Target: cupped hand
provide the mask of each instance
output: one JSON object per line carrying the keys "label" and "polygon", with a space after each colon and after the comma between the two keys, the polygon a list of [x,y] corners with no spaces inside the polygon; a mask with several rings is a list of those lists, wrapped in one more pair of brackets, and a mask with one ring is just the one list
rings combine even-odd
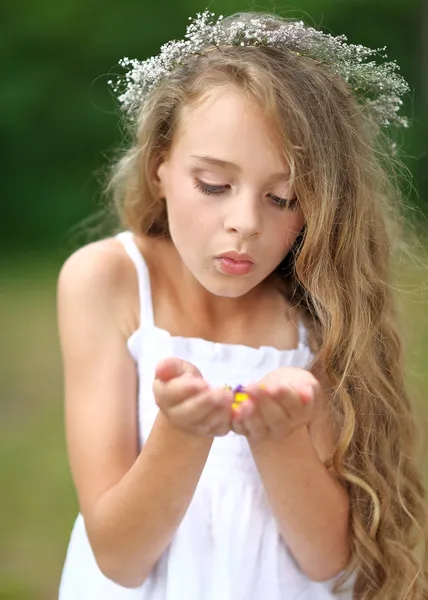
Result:
{"label": "cupped hand", "polygon": [[198,370],[192,363],[173,357],[162,360],[156,367],[153,388],[155,399],[158,406],[163,412],[173,426],[189,434],[204,437],[225,436],[231,429],[231,415],[232,391],[223,388],[211,389]]}
{"label": "cupped hand", "polygon": [[298,428],[308,425],[315,416],[316,405],[320,392],[320,385],[316,378],[308,371],[298,368],[291,367],[278,369],[270,373],[256,384],[245,385],[245,391],[249,398],[234,411],[232,422],[232,430],[253,440],[267,439],[282,440]]}

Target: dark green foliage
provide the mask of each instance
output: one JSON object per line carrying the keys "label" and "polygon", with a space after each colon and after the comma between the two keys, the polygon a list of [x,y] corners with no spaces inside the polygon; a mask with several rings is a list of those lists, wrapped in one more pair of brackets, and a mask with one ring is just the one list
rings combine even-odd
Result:
{"label": "dark green foliage", "polygon": [[[151,3],[123,0],[119,3],[108,3],[97,0],[42,0],[38,2],[22,0],[7,4],[2,9],[0,45],[3,62],[0,113],[3,217],[1,221],[0,237],[3,250],[61,246],[71,227],[100,208],[100,171],[120,142],[120,129],[114,100],[107,84],[110,71],[120,72],[116,62],[123,56],[143,58],[156,53],[160,45],[171,38],[182,37],[188,17],[206,8],[195,1]],[[426,148],[427,117],[423,121],[426,84],[422,56],[422,4],[416,0],[379,0],[372,2],[365,0],[310,0],[284,4],[223,1],[210,3],[209,8],[218,14],[250,9],[265,9],[303,18],[310,24],[323,27],[334,34],[345,33],[351,42],[375,47],[387,45],[389,57],[398,61],[412,89],[403,112],[414,121],[412,130],[400,134],[399,144],[409,156],[406,161],[414,175],[420,206],[426,205],[428,192]]]}

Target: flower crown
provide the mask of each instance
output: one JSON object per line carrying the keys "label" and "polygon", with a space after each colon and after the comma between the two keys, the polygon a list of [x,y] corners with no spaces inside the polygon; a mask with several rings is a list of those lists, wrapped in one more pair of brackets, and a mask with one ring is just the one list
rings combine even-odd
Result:
{"label": "flower crown", "polygon": [[379,64],[367,58],[377,55],[384,59],[388,56],[382,53],[386,48],[371,49],[361,45],[348,44],[345,35],[333,36],[307,26],[301,21],[286,21],[272,29],[272,19],[269,15],[240,18],[224,19],[221,15],[215,20],[215,14],[206,10],[196,16],[187,27],[184,39],[179,41],[172,40],[162,46],[159,55],[143,61],[125,58],[118,62],[127,71],[124,77],[119,77],[116,82],[108,81],[116,93],[120,93],[118,99],[125,111],[130,115],[136,111],[145,97],[159,82],[176,68],[184,64],[190,56],[201,54],[209,48],[224,46],[265,46],[288,50],[326,65],[350,85],[357,97],[361,98],[368,111],[379,125],[384,126],[395,125],[408,127],[408,119],[397,114],[403,103],[400,97],[409,91],[409,86],[401,75],[395,73],[400,67],[393,61]]}

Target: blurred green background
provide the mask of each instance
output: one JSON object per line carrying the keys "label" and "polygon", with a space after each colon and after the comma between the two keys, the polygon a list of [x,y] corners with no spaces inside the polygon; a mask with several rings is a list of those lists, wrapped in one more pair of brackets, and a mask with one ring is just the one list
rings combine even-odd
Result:
{"label": "blurred green background", "polygon": [[[55,317],[55,288],[57,275],[64,258],[93,235],[84,227],[77,236],[75,226],[101,208],[100,182],[106,163],[120,145],[120,129],[115,103],[106,83],[112,73],[120,73],[117,62],[123,56],[143,58],[158,52],[159,45],[172,38],[181,38],[188,18],[207,6],[191,1],[152,3],[125,0],[115,3],[97,0],[17,0],[3,5],[0,20],[0,43],[2,58],[2,92],[0,99],[2,218],[0,222],[0,309],[1,350],[0,375],[0,463],[2,484],[0,495],[0,600],[51,600],[57,597],[57,587],[71,528],[78,509],[68,469],[63,428],[62,376]],[[266,9],[297,17],[334,34],[345,33],[350,41],[374,47],[387,46],[389,58],[397,60],[411,88],[402,112],[411,118],[412,127],[397,136],[401,157],[413,175],[413,185],[405,193],[420,232],[422,245],[428,246],[425,234],[428,205],[428,3],[417,0],[300,0],[285,4],[213,1],[208,7],[219,15],[246,9]],[[416,262],[410,267],[397,267],[397,283],[403,303],[403,327],[407,349],[408,379],[419,420],[428,415],[428,344],[427,273]]]}

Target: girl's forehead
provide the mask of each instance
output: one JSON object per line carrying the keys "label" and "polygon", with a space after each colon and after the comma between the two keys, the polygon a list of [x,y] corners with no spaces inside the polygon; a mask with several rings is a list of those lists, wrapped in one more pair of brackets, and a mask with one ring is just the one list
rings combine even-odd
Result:
{"label": "girl's forehead", "polygon": [[179,140],[181,145],[191,146],[195,144],[200,145],[203,141],[207,146],[211,143],[214,147],[219,144],[236,146],[238,148],[247,142],[253,145],[252,151],[264,149],[277,154],[282,154],[278,136],[278,129],[265,109],[249,98],[237,88],[231,87],[215,89],[206,94],[195,103],[185,105],[180,113],[176,130],[174,135],[176,144]]}
{"label": "girl's forehead", "polygon": [[[208,113],[211,118],[230,115],[236,117],[248,116],[261,119],[264,111],[255,100],[251,99],[241,90],[233,85],[225,85],[212,88],[200,96],[197,100],[184,105],[181,110],[181,120],[184,124],[186,121],[205,119]],[[269,120],[265,118],[266,123]]]}

